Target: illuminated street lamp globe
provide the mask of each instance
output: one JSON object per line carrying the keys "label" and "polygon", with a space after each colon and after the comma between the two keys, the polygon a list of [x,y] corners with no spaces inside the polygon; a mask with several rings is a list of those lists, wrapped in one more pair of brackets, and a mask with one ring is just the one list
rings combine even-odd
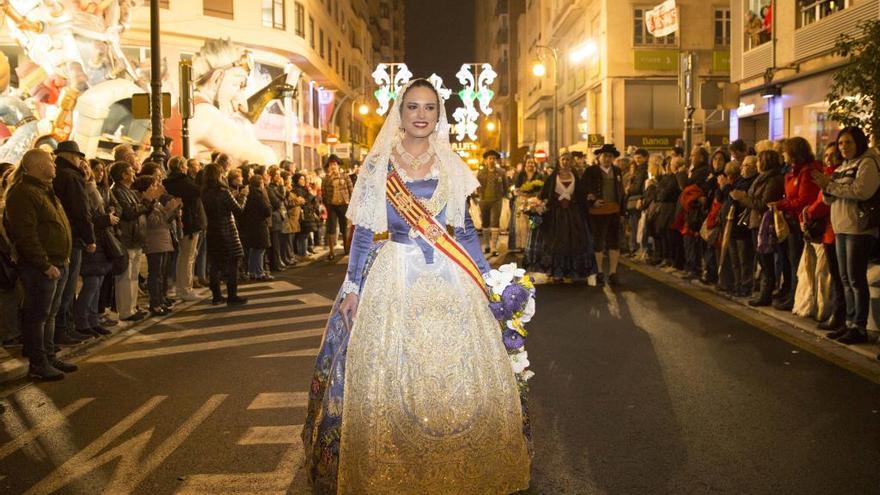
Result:
{"label": "illuminated street lamp globe", "polygon": [[533,75],[537,77],[543,77],[545,76],[547,71],[546,67],[543,63],[539,62],[533,65],[532,70]]}
{"label": "illuminated street lamp globe", "polygon": [[494,121],[488,121],[486,124],[486,130],[489,132],[494,132],[496,129],[496,125]]}
{"label": "illuminated street lamp globe", "polygon": [[368,115],[370,110],[368,105],[366,104],[361,104],[358,109],[359,114],[363,116],[364,116]]}

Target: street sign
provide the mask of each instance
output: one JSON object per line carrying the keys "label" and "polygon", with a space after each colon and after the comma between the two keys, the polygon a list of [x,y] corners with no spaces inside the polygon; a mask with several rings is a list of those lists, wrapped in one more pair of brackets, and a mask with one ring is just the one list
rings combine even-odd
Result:
{"label": "street sign", "polygon": [[339,139],[337,135],[333,134],[329,134],[326,139],[327,144],[332,145],[336,145],[339,141]]}
{"label": "street sign", "polygon": [[674,50],[634,50],[634,69],[639,70],[655,70],[672,71],[678,69],[678,52]]}
{"label": "street sign", "polygon": [[712,65],[712,71],[716,73],[730,73],[730,50],[713,50]]}
{"label": "street sign", "polygon": [[[150,93],[136,93],[132,95],[131,100],[132,114],[134,119],[149,119],[151,116]],[[167,92],[162,92],[162,117],[166,119],[171,116],[171,94]]]}
{"label": "street sign", "polygon": [[600,147],[605,144],[604,139],[604,135],[596,134],[589,134],[587,139],[589,147]]}
{"label": "street sign", "polygon": [[534,154],[536,161],[544,163],[547,159],[547,155],[546,151],[542,150],[536,150]]}

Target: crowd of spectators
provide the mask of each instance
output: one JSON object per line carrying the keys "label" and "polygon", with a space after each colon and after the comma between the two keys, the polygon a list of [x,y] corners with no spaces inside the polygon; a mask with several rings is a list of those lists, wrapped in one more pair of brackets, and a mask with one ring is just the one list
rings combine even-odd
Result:
{"label": "crowd of spectators", "polygon": [[327,237],[332,258],[339,226],[345,251],[346,225],[344,216],[354,179],[340,170],[340,159],[331,155],[323,171],[297,171],[289,160],[272,166],[245,164],[232,167],[228,156],[214,152],[209,164],[176,156],[164,161],[141,161],[131,145],[116,146],[113,160],[87,159],[74,141],[64,141],[52,153],[39,149],[28,150],[18,164],[0,164],[0,259],[2,266],[0,273],[0,338],[7,349],[21,348],[21,355],[29,360],[29,377],[57,381],[78,367],[57,357],[60,346],[74,346],[110,334],[119,321],[138,322],[148,317],[169,315],[178,302],[202,299],[199,289],[209,288],[212,303],[234,306],[248,302],[238,294],[239,280],[273,280],[272,274],[312,258]]}
{"label": "crowd of spectators", "polygon": [[740,139],[723,148],[694,147],[686,158],[681,147],[662,154],[634,148],[625,157],[611,144],[595,150],[595,163],[587,168],[581,153],[563,153],[557,167],[529,172],[529,177],[546,177],[538,193],[525,191],[520,180],[515,190],[518,213],[529,227],[523,262],[529,270],[545,273],[554,282],[585,280],[589,283],[616,285],[619,253],[714,288],[755,307],[768,306],[813,320],[830,338],[846,345],[868,342],[869,294],[868,275],[869,260],[877,257],[880,210],[880,155],[859,127],[842,128],[835,141],[825,145],[818,156],[803,137],[757,142],[753,148]]}

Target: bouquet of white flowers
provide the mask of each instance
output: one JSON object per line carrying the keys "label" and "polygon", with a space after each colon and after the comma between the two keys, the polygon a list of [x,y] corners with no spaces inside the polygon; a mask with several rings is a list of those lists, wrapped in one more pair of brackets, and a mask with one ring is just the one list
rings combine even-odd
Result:
{"label": "bouquet of white flowers", "polygon": [[524,325],[530,321],[535,313],[535,302],[536,290],[532,279],[514,263],[502,265],[499,269],[494,269],[484,276],[486,282],[490,290],[490,308],[495,318],[501,323],[502,339],[510,357],[512,367],[520,386],[525,388],[529,379],[535,374],[526,368],[530,365],[524,345],[527,332]]}

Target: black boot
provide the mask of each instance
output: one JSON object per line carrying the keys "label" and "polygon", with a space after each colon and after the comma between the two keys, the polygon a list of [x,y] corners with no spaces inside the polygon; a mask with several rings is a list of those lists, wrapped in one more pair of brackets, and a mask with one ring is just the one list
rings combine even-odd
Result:
{"label": "black boot", "polygon": [[748,304],[753,307],[768,306],[772,303],[772,290],[770,286],[766,281],[762,279],[761,282],[761,286],[759,294],[754,298],[748,301]]}
{"label": "black boot", "polygon": [[867,343],[867,334],[866,330],[857,328],[850,328],[847,333],[840,337],[836,339],[836,341],[847,345]]}
{"label": "black boot", "polygon": [[844,318],[834,313],[830,318],[818,324],[818,329],[826,331],[834,331],[839,330],[845,327]]}

